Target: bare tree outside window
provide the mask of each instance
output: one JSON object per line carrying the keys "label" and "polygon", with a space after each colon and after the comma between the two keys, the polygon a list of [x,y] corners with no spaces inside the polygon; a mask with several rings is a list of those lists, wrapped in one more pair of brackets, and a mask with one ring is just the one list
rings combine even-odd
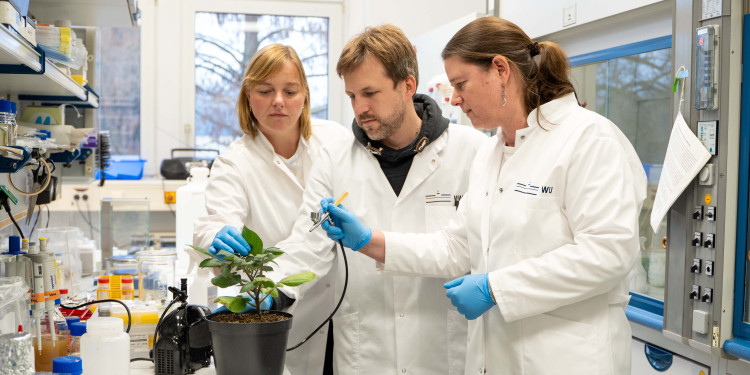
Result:
{"label": "bare tree outside window", "polygon": [[134,27],[130,28],[100,27],[100,48],[98,59],[100,74],[96,89],[100,97],[100,107],[97,111],[101,130],[109,130],[111,137],[111,151],[114,156],[140,156],[140,28]]}
{"label": "bare tree outside window", "polygon": [[311,117],[324,119],[328,117],[328,38],[329,22],[327,18],[316,17],[263,15],[200,12],[195,14],[195,146],[224,150],[233,140],[242,136],[235,111],[235,106],[245,68],[257,50],[269,44],[278,43],[292,46],[301,58],[311,91]]}

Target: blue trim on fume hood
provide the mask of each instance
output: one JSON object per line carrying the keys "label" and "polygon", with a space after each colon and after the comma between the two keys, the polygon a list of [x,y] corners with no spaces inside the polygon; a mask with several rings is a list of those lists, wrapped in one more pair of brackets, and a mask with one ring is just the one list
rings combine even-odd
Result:
{"label": "blue trim on fume hood", "polygon": [[672,47],[672,35],[665,36],[637,42],[594,52],[573,56],[569,58],[571,66],[576,66],[588,64],[631,55],[653,51]]}

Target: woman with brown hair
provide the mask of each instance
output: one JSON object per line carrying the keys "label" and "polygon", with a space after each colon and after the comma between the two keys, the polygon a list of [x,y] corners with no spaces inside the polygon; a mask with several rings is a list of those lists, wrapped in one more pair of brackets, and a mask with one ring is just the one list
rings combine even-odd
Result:
{"label": "woman with brown hair", "polygon": [[[267,243],[277,243],[289,236],[295,221],[298,217],[307,175],[311,168],[316,154],[327,144],[335,144],[352,139],[352,133],[337,123],[310,119],[310,92],[301,60],[292,47],[273,44],[262,48],[254,56],[245,72],[237,102],[238,121],[245,135],[231,144],[228,149],[214,161],[205,195],[207,215],[195,221],[194,245],[207,249],[216,256],[219,250],[247,255],[251,248],[240,234],[243,225],[253,230]],[[306,345],[288,354],[286,364],[293,374],[322,374],[326,335],[315,335]],[[295,324],[290,333],[290,342],[298,342],[314,329],[314,325],[325,319],[330,304],[313,306],[308,303],[298,306],[296,313],[313,315],[308,324]],[[272,302],[270,297],[264,301],[262,308],[267,310]],[[319,292],[330,293],[323,288]]]}
{"label": "woman with brown hair", "polygon": [[330,197],[323,200],[323,210],[330,211],[336,226],[324,225],[330,236],[383,263],[384,272],[439,277],[459,277],[444,285],[453,304],[470,321],[466,373],[537,375],[551,374],[630,375],[630,329],[625,315],[630,274],[639,252],[638,217],[645,196],[646,182],[644,170],[630,142],[611,121],[580,106],[568,76],[568,59],[560,47],[552,42],[534,42],[516,25],[500,18],[486,17],[471,22],[454,35],[442,52],[446,73],[454,89],[452,104],[460,106],[478,129],[498,129],[498,135],[478,153],[471,170],[468,193],[460,200],[459,209],[447,227],[428,235],[383,232],[364,227],[354,215],[342,207],[332,206]]}

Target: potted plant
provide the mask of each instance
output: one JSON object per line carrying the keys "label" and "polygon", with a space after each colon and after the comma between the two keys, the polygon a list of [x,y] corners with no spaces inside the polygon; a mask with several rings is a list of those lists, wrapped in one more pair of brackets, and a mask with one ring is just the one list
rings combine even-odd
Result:
{"label": "potted plant", "polygon": [[[211,335],[217,375],[247,374],[252,375],[281,375],[283,371],[288,334],[292,324],[292,315],[284,312],[255,309],[243,314],[248,300],[241,295],[233,297],[219,297],[216,301],[226,306],[228,310],[212,314],[206,317]],[[210,268],[219,269],[218,275],[211,280],[212,284],[222,288],[239,285],[241,293],[247,293],[257,307],[268,297],[278,297],[278,287],[284,286],[295,287],[315,279],[315,273],[306,272],[290,276],[276,282],[266,277],[264,273],[272,271],[271,263],[276,264],[273,260],[285,253],[276,247],[264,248],[260,237],[245,226],[242,231],[242,236],[250,246],[252,251],[246,256],[235,255],[221,250],[218,255],[221,260],[214,257],[207,251],[195,246],[190,247],[208,257],[199,264],[200,268]]]}

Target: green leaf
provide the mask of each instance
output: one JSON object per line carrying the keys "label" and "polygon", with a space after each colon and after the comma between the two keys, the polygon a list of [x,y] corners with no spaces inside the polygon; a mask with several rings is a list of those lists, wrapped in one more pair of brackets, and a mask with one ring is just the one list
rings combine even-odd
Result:
{"label": "green leaf", "polygon": [[251,247],[252,254],[258,254],[262,252],[263,248],[263,243],[260,237],[254,232],[245,226],[244,225],[242,232],[242,236],[245,240]]}
{"label": "green leaf", "polygon": [[261,268],[263,272],[272,272],[274,270],[273,267],[268,266],[264,266]]}
{"label": "green leaf", "polygon": [[235,298],[236,297],[227,296],[223,296],[215,299],[214,302],[217,302],[222,304],[226,306],[228,304],[232,302]]}
{"label": "green leaf", "polygon": [[270,288],[275,287],[275,283],[270,279],[266,277],[260,276],[254,279],[252,283],[255,287],[256,286],[262,285],[263,287]]}
{"label": "green leaf", "polygon": [[235,257],[234,254],[224,250],[219,250],[219,253],[218,251],[217,256],[223,256],[222,260],[231,262],[234,261]]}
{"label": "green leaf", "polygon": [[270,247],[264,250],[266,251],[266,252],[274,255],[277,257],[285,253],[285,252],[276,247]]}
{"label": "green leaf", "polygon": [[246,293],[249,291],[253,290],[255,287],[256,286],[252,283],[245,283],[240,290],[240,293]]}
{"label": "green leaf", "polygon": [[240,282],[241,278],[240,275],[230,275],[228,276],[220,275],[215,277],[211,279],[212,284],[219,287],[224,288],[234,285]]}
{"label": "green leaf", "polygon": [[269,295],[274,298],[278,298],[278,292],[277,288],[273,287],[274,288],[263,288],[262,287],[261,292]]}
{"label": "green leaf", "polygon": [[234,297],[233,301],[227,305],[226,305],[229,310],[235,313],[240,313],[244,311],[246,307],[247,303],[247,300],[241,296],[237,296],[235,297]]}
{"label": "green leaf", "polygon": [[282,284],[294,287],[306,283],[315,279],[316,275],[312,272],[304,272],[298,274],[292,275],[285,278],[278,282],[277,284]]}
{"label": "green leaf", "polygon": [[189,246],[196,251],[207,256],[212,257],[214,256],[208,252],[208,251],[196,246],[191,245],[187,245]]}
{"label": "green leaf", "polygon": [[229,277],[231,274],[231,268],[232,270],[231,264],[222,264],[220,272],[221,272],[221,276],[225,277]]}
{"label": "green leaf", "polygon": [[204,268],[219,267],[223,266],[222,262],[215,258],[211,257],[211,258],[204,259],[199,265],[200,268]]}

